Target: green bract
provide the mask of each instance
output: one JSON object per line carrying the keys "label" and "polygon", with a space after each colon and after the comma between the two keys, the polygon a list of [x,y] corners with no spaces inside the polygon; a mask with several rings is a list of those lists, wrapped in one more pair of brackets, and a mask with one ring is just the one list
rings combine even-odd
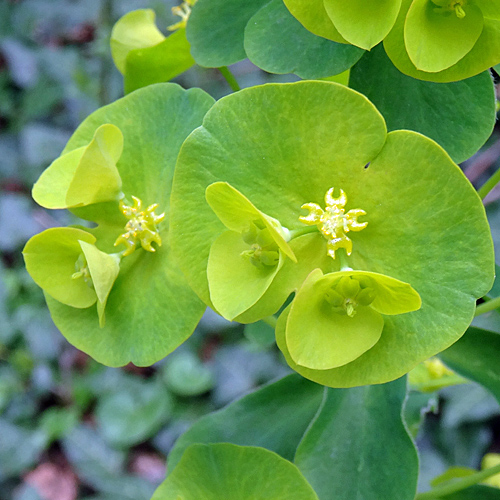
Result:
{"label": "green bract", "polygon": [[[37,284],[56,300],[75,308],[86,308],[92,306],[97,300],[96,292],[91,285],[92,279],[89,274],[89,270],[83,258],[83,244],[92,246],[96,240],[94,236],[82,230],[74,228],[53,228],[36,235],[28,241],[23,252],[27,270]],[[82,275],[73,277],[78,271]],[[81,273],[86,268],[86,274]]]}
{"label": "green bract", "polygon": [[[226,183],[218,182],[207,187],[206,194],[207,201],[220,220],[230,230],[221,234],[211,247],[207,270],[211,299],[216,309],[228,319],[232,319],[247,310],[263,295],[282,266],[286,256],[296,263],[296,257],[286,241],[286,233],[277,220],[259,211],[246,197]],[[234,259],[230,264],[227,259]]]}
{"label": "green bract", "polygon": [[[217,255],[217,270],[229,279],[232,273],[240,273],[237,285],[229,281],[215,285],[224,296],[223,306],[243,322],[252,322],[277,312],[290,294],[297,292],[293,302],[280,318],[277,333],[278,343],[290,365],[303,375],[322,384],[339,387],[385,382],[399,377],[421,361],[448,347],[464,333],[472,318],[476,299],[486,293],[493,281],[492,244],[481,201],[460,170],[437,144],[416,132],[402,131],[387,133],[384,120],[371,103],[355,91],[330,82],[301,82],[293,84],[275,84],[247,89],[220,100],[205,117],[202,125],[187,138],[178,158],[171,200],[171,243],[179,263],[193,289],[208,304],[214,306],[211,267],[212,256]],[[258,298],[253,277],[240,274],[246,258],[243,223],[262,213],[279,222],[297,262],[287,257],[266,275],[271,283],[260,287]],[[229,195],[213,211],[208,209],[205,191],[213,209],[215,204],[208,193],[221,188],[236,195],[231,202]],[[326,294],[324,301],[316,290],[327,286],[340,286],[340,294]],[[250,207],[246,219],[236,201]],[[330,309],[323,316],[319,311],[327,302]],[[351,277],[348,284],[339,285],[344,276]],[[251,289],[252,301],[243,295]]]}
{"label": "green bract", "polygon": [[143,9],[130,12],[125,15],[114,25],[111,35],[111,51],[115,64],[124,77],[124,86],[127,93],[144,86],[170,80],[190,68],[195,63],[190,54],[190,47],[185,34],[185,28],[181,28],[166,38],[158,29],[155,23],[155,12],[149,9]]}
{"label": "green bract", "polygon": [[153,495],[152,500],[201,500],[318,500],[317,495],[295,465],[276,454],[263,448],[239,446],[227,443],[205,445],[201,444],[193,444],[184,453],[179,463]]}
{"label": "green bract", "polygon": [[450,82],[464,79],[482,72],[500,62],[500,2],[496,0],[403,0],[400,13],[392,31],[384,40],[385,50],[397,68],[404,73],[418,79],[440,82]]}
{"label": "green bract", "polygon": [[[205,308],[192,292],[171,256],[169,245],[169,227],[164,218],[169,209],[169,199],[174,166],[181,144],[190,132],[201,124],[202,118],[214,100],[202,91],[195,89],[186,91],[173,84],[160,84],[147,87],[96,111],[83,122],[72,137],[62,154],[41,177],[33,190],[37,201],[51,208],[67,206],[78,216],[97,223],[97,227],[85,231],[73,228],[51,229],[32,238],[25,247],[26,266],[33,278],[45,291],[48,305],[54,322],[70,342],[102,363],[117,366],[132,362],[138,365],[149,365],[167,355],[191,334]],[[97,302],[97,310],[90,306]]]}
{"label": "green bract", "polygon": [[420,297],[410,285],[380,274],[358,271],[348,271],[336,272],[324,275],[320,269],[315,269],[304,282],[293,301],[286,328],[286,343],[290,354],[294,362],[305,367],[321,370],[342,366],[352,361],[372,347],[379,341],[384,325],[383,315],[395,315],[418,310],[421,305]]}
{"label": "green bract", "polygon": [[43,173],[33,188],[33,199],[43,207],[52,209],[84,206],[105,201],[118,200],[121,196],[122,182],[116,166],[123,149],[123,136],[119,128],[111,124],[104,124],[97,129],[88,145],[80,147],[64,154],[53,162]]}
{"label": "green bract", "polygon": [[320,36],[342,43],[349,43],[365,49],[370,49],[384,39],[394,25],[401,6],[401,0],[356,0],[347,2],[343,0],[284,0],[285,4],[293,15],[310,31]]}

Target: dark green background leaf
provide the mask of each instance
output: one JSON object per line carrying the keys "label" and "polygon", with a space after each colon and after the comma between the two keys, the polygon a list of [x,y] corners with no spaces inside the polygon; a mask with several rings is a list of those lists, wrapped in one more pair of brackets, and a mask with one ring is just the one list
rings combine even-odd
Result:
{"label": "dark green background leaf", "polygon": [[261,446],[277,453],[288,460],[292,460],[297,446],[320,404],[323,392],[323,386],[312,383],[297,375],[293,374],[244,397],[225,408],[202,418],[177,441],[168,458],[169,471],[173,470],[187,447],[194,443],[230,442],[236,444],[250,446]]}
{"label": "dark green background leaf", "polygon": [[293,73],[305,79],[317,79],[339,74],[348,69],[363,55],[364,51],[352,45],[337,43],[315,35],[307,30],[293,17],[285,6],[282,0],[273,0],[258,11],[250,20],[245,30],[245,50],[250,60],[263,70],[276,74]]}
{"label": "dark green background leaf", "polygon": [[321,500],[372,500],[376,498],[387,500],[414,500],[418,475],[418,459],[415,447],[407,431],[401,415],[406,393],[406,377],[387,384],[345,389],[329,389],[318,413],[297,449],[295,463],[313,486]]}
{"label": "dark green background leaf", "polygon": [[186,29],[187,38],[191,45],[191,54],[199,65],[209,67],[217,67],[230,65],[246,58],[244,46],[244,30],[249,20],[269,0],[198,0],[192,10]]}
{"label": "dark green background leaf", "polygon": [[395,67],[386,55],[381,44],[364,56],[351,70],[349,86],[365,95],[375,104],[386,120],[388,130],[408,129],[419,132],[433,139],[445,149],[455,162],[461,162],[472,156],[486,141],[492,132],[495,121],[495,96],[493,84],[490,74],[486,71],[478,75],[459,82],[447,83],[426,82],[406,76]]}
{"label": "dark green background leaf", "polygon": [[499,361],[500,343],[500,334],[493,332],[473,327],[470,327],[461,339],[439,355],[443,362],[458,373],[474,381],[479,383],[489,390],[496,398],[500,403],[500,365]]}

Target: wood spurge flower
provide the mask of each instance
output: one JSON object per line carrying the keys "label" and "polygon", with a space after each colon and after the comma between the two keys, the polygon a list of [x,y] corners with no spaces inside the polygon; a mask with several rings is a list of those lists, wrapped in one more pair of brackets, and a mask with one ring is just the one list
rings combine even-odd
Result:
{"label": "wood spurge flower", "polygon": [[133,202],[133,206],[127,205],[122,199],[120,202],[120,209],[125,217],[129,219],[125,227],[126,231],[117,238],[114,244],[116,246],[123,244],[127,247],[122,256],[128,256],[134,252],[138,243],[140,243],[143,249],[149,252],[154,252],[156,251],[152,244],[154,242],[161,247],[162,241],[156,225],[165,219],[165,213],[157,215],[153,212],[159,207],[157,203],[148,206],[147,208],[143,209],[143,203],[139,198],[132,196]]}
{"label": "wood spurge flower", "polygon": [[317,203],[306,203],[300,208],[309,210],[309,215],[298,217],[301,222],[308,225],[317,225],[319,229],[328,241],[327,246],[329,256],[335,259],[335,251],[341,248],[345,249],[347,255],[350,256],[352,252],[352,241],[345,235],[350,231],[360,231],[366,227],[369,222],[358,222],[357,218],[367,214],[363,209],[351,209],[346,213],[344,208],[347,202],[347,197],[344,191],[340,188],[340,195],[337,199],[333,196],[334,190],[332,186],[327,192],[325,196],[325,201],[326,207],[324,211]]}

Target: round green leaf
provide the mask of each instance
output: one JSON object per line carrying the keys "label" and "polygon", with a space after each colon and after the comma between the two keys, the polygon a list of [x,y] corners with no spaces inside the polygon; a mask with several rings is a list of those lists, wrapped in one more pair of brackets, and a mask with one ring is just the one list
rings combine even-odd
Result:
{"label": "round green leaf", "polygon": [[[322,169],[322,178],[333,180],[327,166],[342,165],[346,168],[355,165],[362,169],[383,147],[386,131],[383,119],[366,98],[340,85],[327,82],[299,82],[292,84],[274,84],[246,89],[220,100],[207,116],[203,126],[190,136],[181,151],[176,170],[172,195],[171,231],[172,245],[176,250],[179,263],[194,290],[210,305],[210,300],[206,273],[208,257],[212,243],[226,229],[205,202],[205,188],[216,181],[225,181],[249,197],[254,205],[289,229],[305,227],[297,220],[301,213],[300,206],[316,197],[322,199],[328,186],[319,195],[313,188],[323,183],[311,171]],[[187,241],[181,225],[188,223],[195,237]],[[242,134],[236,123],[251,124]],[[227,124],[228,115],[233,117],[234,123]],[[332,260],[332,270],[338,270]]]}
{"label": "round green leaf", "polygon": [[414,0],[407,14],[404,31],[406,49],[411,60],[417,69],[428,72],[439,72],[455,64],[471,50],[477,41],[483,29],[483,16],[481,10],[473,4],[466,4],[462,7],[466,17],[460,18],[453,12],[438,7],[430,0]]}
{"label": "round green leaf", "polygon": [[495,92],[491,76],[487,71],[466,80],[444,84],[422,81],[406,76],[396,69],[381,46],[376,46],[368,53],[352,68],[349,82],[349,86],[365,95],[374,103],[385,118],[389,130],[407,129],[419,132],[433,139],[444,148],[455,162],[459,163],[471,157],[484,144],[491,134],[496,118]]}
{"label": "round green leaf", "polygon": [[[368,226],[360,232],[349,233],[354,249],[346,262],[352,269],[379,273],[407,283],[420,294],[423,306],[418,311],[386,317],[380,340],[360,357],[342,367],[321,371],[320,383],[341,387],[385,382],[399,377],[421,361],[448,347],[462,335],[472,319],[476,299],[487,292],[493,281],[493,249],[483,206],[475,191],[459,169],[436,143],[414,132],[398,131],[386,135],[384,122],[374,107],[361,95],[337,84],[326,82],[300,82],[250,88],[221,99],[206,116],[202,127],[193,132],[183,145],[178,160],[172,193],[171,240],[178,262],[194,290],[209,304],[210,299],[206,270],[211,245],[226,229],[213,212],[206,209],[205,192],[207,186],[218,181],[227,182],[246,195],[254,205],[292,231],[305,229],[298,217],[305,215],[300,207],[307,202],[323,205],[324,194],[332,187],[344,189],[348,199],[346,210],[363,209]],[[339,262],[326,256],[326,240],[319,231],[300,237],[317,243],[310,248],[322,249],[322,253],[313,252],[301,258],[292,239],[289,243],[298,259],[297,268],[311,271],[318,267],[325,273],[339,271]],[[267,293],[253,306],[258,310]],[[279,294],[291,292],[284,285]],[[279,272],[269,290],[279,281]],[[322,259],[322,265],[316,265],[316,259]]]}
{"label": "round green leaf", "polygon": [[395,66],[403,73],[417,79],[436,82],[452,82],[475,76],[500,62],[500,21],[485,18],[482,32],[471,50],[455,64],[446,69],[432,73],[418,70],[412,62],[405,46],[405,22],[412,0],[403,0],[399,16],[392,30],[384,40],[384,48]]}
{"label": "round green leaf", "polygon": [[328,15],[338,31],[346,41],[356,46],[369,50],[383,40],[390,31],[396,21],[401,5],[401,0],[351,0],[347,2],[344,0],[324,0],[324,6]]}
{"label": "round green leaf", "polygon": [[218,67],[230,65],[246,58],[244,46],[244,30],[250,18],[263,6],[270,0],[198,0],[193,7],[186,28],[187,39],[191,45],[191,53],[197,63],[202,66],[209,67]]}
{"label": "round green leaf", "polygon": [[309,31],[314,34],[339,43],[347,43],[329,18],[327,14],[323,0],[311,0],[307,1],[301,0],[284,0],[285,5],[293,16]]}
{"label": "round green leaf", "polygon": [[128,13],[119,19],[112,29],[110,42],[111,48],[111,53],[115,64],[121,73],[125,74],[127,57],[132,50],[146,48],[154,46],[164,41],[165,37],[158,29],[155,22],[155,12],[150,9],[140,9]]}
{"label": "round green leaf", "polygon": [[[118,366],[133,362],[138,365],[149,365],[169,354],[192,333],[205,308],[190,289],[172,256],[169,246],[169,229],[165,220],[158,228],[163,243],[153,254],[139,247],[133,254],[122,259],[120,272],[109,294],[106,306],[106,323],[101,329],[95,309],[73,309],[47,296],[47,301],[55,324],[71,343],[104,364]],[[180,147],[187,135],[200,124],[204,115],[214,100],[201,90],[195,89],[186,91],[174,84],[157,84],[137,91],[93,113],[79,127],[64,150],[64,154],[87,144],[100,124],[111,123],[120,128],[124,137],[124,149],[117,166],[123,184],[122,189],[127,199],[136,196],[147,205],[158,203],[157,214],[168,210],[173,170]],[[98,228],[91,230],[97,237],[96,247],[108,253],[117,252],[113,243],[124,230],[126,221],[116,203],[107,205],[97,219],[100,223]],[[80,208],[78,214],[92,220],[97,213],[92,206]]]}
{"label": "round green leaf", "polygon": [[194,444],[189,447],[174,470],[159,487],[151,500],[201,500],[219,500],[223,498],[227,500],[317,500],[316,494],[294,464],[263,448],[251,447],[243,447],[226,443],[208,445]]}
{"label": "round green leaf", "polygon": [[359,48],[343,43],[337,43],[315,35],[308,31],[291,14],[284,5],[282,0],[273,0],[258,11],[250,20],[245,30],[245,50],[250,60],[259,67],[267,72],[281,74],[294,73],[304,79],[317,79],[341,73],[349,68],[360,59],[364,52]]}
{"label": "round green leaf", "polygon": [[24,247],[23,254],[27,270],[33,279],[44,291],[57,300],[74,308],[88,308],[96,302],[97,298],[94,288],[88,285],[83,278],[72,278],[73,274],[78,271],[76,264],[82,252],[80,241],[93,246],[97,239],[87,232],[76,228],[53,228],[44,231],[32,237]]}
{"label": "round green leaf", "polygon": [[123,147],[123,136],[119,128],[111,124],[104,124],[96,130],[90,142],[84,147],[77,148],[55,160],[42,174],[33,187],[33,197],[38,204],[50,209],[84,206],[111,200],[116,200],[120,197],[122,182],[116,165],[122,153]]}

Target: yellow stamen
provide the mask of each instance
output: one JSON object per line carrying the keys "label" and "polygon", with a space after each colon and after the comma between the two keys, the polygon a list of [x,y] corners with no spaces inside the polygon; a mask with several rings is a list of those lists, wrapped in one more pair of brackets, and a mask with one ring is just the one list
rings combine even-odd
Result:
{"label": "yellow stamen", "polygon": [[317,225],[321,232],[328,241],[327,245],[328,255],[335,259],[335,251],[341,248],[344,248],[348,257],[352,252],[352,241],[348,238],[346,233],[350,231],[360,231],[366,227],[368,222],[358,223],[357,218],[366,214],[365,210],[357,209],[350,210],[346,213],[344,208],[347,203],[347,197],[344,191],[340,188],[340,195],[337,199],[333,197],[334,189],[332,186],[327,192],[325,196],[325,201],[326,207],[324,211],[317,203],[306,203],[300,208],[310,210],[308,215],[299,217],[300,221],[307,225]]}
{"label": "yellow stamen", "polygon": [[185,28],[190,15],[192,6],[196,3],[197,0],[185,0],[182,4],[171,9],[173,14],[177,16],[181,17],[181,21],[167,27],[168,31],[174,31],[181,28]]}
{"label": "yellow stamen", "polygon": [[150,252],[155,252],[155,248],[151,247],[154,241],[160,247],[162,243],[161,238],[157,229],[156,225],[165,219],[165,212],[159,215],[155,215],[154,211],[158,206],[158,204],[149,205],[144,211],[142,202],[139,198],[132,196],[134,202],[133,206],[126,205],[123,201],[120,201],[120,208],[125,217],[129,219],[125,227],[125,232],[118,237],[114,244],[116,246],[123,244],[127,247],[122,256],[128,256],[135,251],[137,243],[140,243],[143,249]]}

